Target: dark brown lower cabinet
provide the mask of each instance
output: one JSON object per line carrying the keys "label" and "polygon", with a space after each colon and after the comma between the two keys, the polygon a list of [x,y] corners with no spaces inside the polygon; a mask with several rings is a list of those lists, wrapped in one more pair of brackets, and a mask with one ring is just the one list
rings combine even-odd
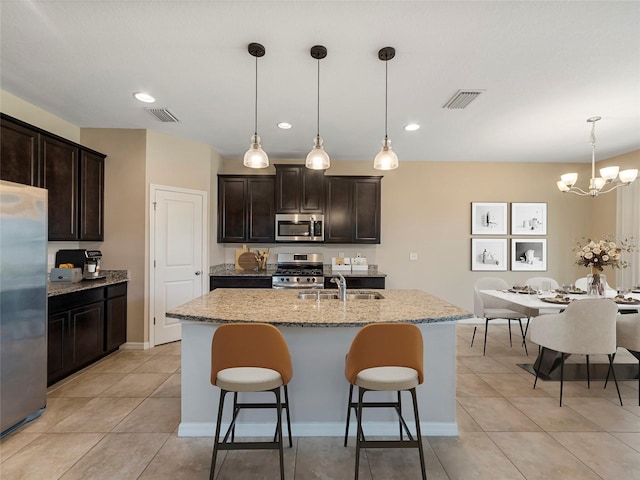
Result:
{"label": "dark brown lower cabinet", "polygon": [[105,319],[105,351],[109,353],[116,350],[121,345],[126,343],[127,325],[127,284],[123,283],[107,287]]}
{"label": "dark brown lower cabinet", "polygon": [[111,286],[99,287],[69,294],[49,297],[48,335],[48,371],[47,382],[49,386],[92,363],[118,348],[126,339],[126,283]]}
{"label": "dark brown lower cabinet", "polygon": [[[385,289],[385,277],[351,277],[347,276],[346,279],[347,289]],[[331,277],[325,277],[324,288],[331,288],[336,289],[337,285],[331,282]]]}
{"label": "dark brown lower cabinet", "polygon": [[213,290],[217,288],[272,288],[272,280],[271,276],[255,276],[251,277],[247,276],[210,276],[210,290]]}

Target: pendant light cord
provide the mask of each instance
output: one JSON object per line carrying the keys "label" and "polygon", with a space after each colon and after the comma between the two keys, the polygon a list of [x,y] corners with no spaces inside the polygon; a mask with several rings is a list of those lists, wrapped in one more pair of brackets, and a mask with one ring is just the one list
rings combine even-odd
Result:
{"label": "pendant light cord", "polygon": [[319,115],[320,93],[320,61],[318,58],[317,63],[317,137],[319,137]]}
{"label": "pendant light cord", "polygon": [[387,133],[387,128],[388,106],[388,60],[386,60],[385,63],[385,140],[388,138]]}
{"label": "pendant light cord", "polygon": [[255,95],[254,118],[254,135],[257,135],[257,116],[258,112],[257,108],[258,98],[258,58],[256,55],[255,60]]}

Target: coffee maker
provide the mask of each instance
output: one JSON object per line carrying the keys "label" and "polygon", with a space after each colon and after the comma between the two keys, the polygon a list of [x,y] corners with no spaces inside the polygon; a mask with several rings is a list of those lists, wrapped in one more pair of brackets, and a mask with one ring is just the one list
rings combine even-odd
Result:
{"label": "coffee maker", "polygon": [[102,253],[98,250],[74,249],[65,249],[57,251],[56,255],[55,266],[59,268],[61,264],[73,264],[73,267],[83,269],[83,278],[88,280],[106,278],[106,274],[101,273],[100,265],[102,257]]}

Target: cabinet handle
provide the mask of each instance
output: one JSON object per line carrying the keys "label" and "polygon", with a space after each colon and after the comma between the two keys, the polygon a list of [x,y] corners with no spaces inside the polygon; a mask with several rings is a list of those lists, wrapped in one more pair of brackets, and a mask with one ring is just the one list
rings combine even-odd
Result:
{"label": "cabinet handle", "polygon": [[199,270],[195,272],[195,275],[201,275],[202,271]]}

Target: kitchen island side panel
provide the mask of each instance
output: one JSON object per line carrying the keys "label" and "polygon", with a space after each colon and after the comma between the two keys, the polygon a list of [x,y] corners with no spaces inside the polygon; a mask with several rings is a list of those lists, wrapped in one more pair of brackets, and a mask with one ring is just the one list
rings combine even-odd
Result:
{"label": "kitchen island side panel", "polygon": [[[309,328],[279,327],[287,342],[292,356],[294,375],[289,385],[292,431],[294,436],[344,436],[348,387],[344,374],[345,355],[359,327],[339,327]],[[455,414],[455,322],[442,322],[435,324],[418,324],[423,335],[425,382],[417,388],[422,431],[425,436],[456,436],[458,432]],[[210,384],[211,342],[217,324],[183,321],[182,360],[182,415],[178,436],[213,436],[215,429],[215,416],[219,398],[219,389]],[[236,434],[240,436],[272,435],[275,416],[271,409],[242,412]],[[377,409],[367,413],[364,430],[370,435],[397,435],[397,419],[391,409]],[[246,394],[245,401],[273,401],[272,393]],[[409,393],[403,393],[403,407],[406,419],[413,419]],[[367,394],[370,400],[392,400],[392,392],[372,392]],[[352,415],[351,435],[355,435],[355,423]],[[225,414],[231,411],[230,404],[225,407]],[[413,430],[414,423],[408,422]],[[224,422],[228,424],[230,416]]]}

